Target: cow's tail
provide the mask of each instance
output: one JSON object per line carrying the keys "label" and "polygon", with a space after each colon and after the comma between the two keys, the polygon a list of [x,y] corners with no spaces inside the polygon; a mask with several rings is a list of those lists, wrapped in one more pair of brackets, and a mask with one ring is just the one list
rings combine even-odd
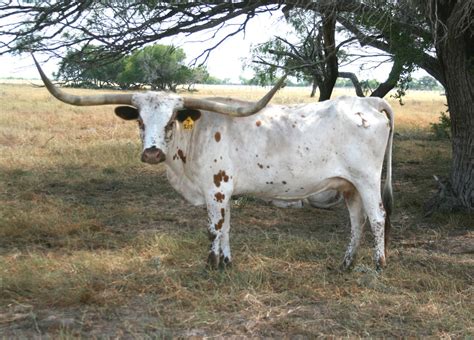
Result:
{"label": "cow's tail", "polygon": [[393,200],[392,177],[392,151],[394,131],[394,113],[392,109],[388,103],[382,98],[381,103],[380,111],[384,111],[389,119],[390,129],[385,155],[386,167],[386,177],[382,193],[382,201],[386,212],[385,227],[385,249],[387,249],[389,238],[390,228],[391,230],[390,216],[393,210]]}

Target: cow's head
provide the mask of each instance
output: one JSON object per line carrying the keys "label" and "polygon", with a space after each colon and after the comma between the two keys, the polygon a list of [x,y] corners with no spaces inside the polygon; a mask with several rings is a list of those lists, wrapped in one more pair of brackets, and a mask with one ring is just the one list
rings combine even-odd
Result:
{"label": "cow's head", "polygon": [[148,92],[144,93],[137,93],[132,96],[132,106],[119,106],[115,108],[116,115],[125,120],[136,120],[138,123],[143,150],[141,158],[142,161],[151,164],[156,164],[165,160],[167,152],[167,142],[171,128],[177,112],[183,109],[183,100],[179,95],[163,92]]}
{"label": "cow's head", "polygon": [[230,104],[195,98],[186,97],[164,92],[152,92],[97,95],[93,96],[78,96],[65,93],[54,86],[44,73],[35,58],[36,65],[43,81],[49,92],[58,99],[66,103],[80,106],[121,104],[126,106],[119,106],[114,110],[118,116],[126,120],[138,120],[143,149],[142,161],[153,164],[166,160],[167,138],[167,132],[181,110],[189,110],[193,111],[200,110],[215,112],[236,117],[249,116],[264,108],[284,82],[286,76],[282,77],[272,89],[259,101],[251,104]]}

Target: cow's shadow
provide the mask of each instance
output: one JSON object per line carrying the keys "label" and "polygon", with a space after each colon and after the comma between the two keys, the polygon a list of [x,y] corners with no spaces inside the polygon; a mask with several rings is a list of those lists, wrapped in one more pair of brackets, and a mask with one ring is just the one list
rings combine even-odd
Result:
{"label": "cow's shadow", "polygon": [[[197,242],[203,242],[202,237],[206,235],[207,215],[204,207],[195,207],[186,202],[168,183],[163,166],[138,165],[130,167],[64,166],[60,168],[39,167],[30,170],[10,169],[0,169],[0,178],[4,184],[1,220],[3,227],[0,243],[1,252],[29,248],[58,249],[71,246],[72,241],[74,250],[85,249],[104,249],[126,247],[134,244],[134,240],[145,233],[152,234],[163,233],[182,234],[195,233]],[[258,198],[244,198],[244,205],[241,197],[235,197],[232,204],[231,233],[231,245],[237,248],[245,244],[250,244],[260,237],[291,238],[307,239],[311,235],[317,235],[319,239],[330,242],[335,236],[348,235],[347,213],[343,207],[327,211],[308,207],[301,209],[288,209],[278,208]]]}

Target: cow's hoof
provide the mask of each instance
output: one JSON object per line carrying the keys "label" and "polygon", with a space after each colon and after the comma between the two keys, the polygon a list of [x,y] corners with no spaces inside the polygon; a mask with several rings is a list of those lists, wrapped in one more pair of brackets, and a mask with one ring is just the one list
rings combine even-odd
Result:
{"label": "cow's hoof", "polygon": [[381,273],[386,266],[386,263],[385,258],[386,257],[382,256],[376,260],[376,271],[379,273]]}
{"label": "cow's hoof", "polygon": [[219,265],[219,269],[223,270],[228,269],[232,267],[232,263],[230,259],[226,256],[221,255]]}
{"label": "cow's hoof", "polygon": [[219,256],[213,252],[211,251],[208,256],[207,261],[207,268],[213,270],[215,270],[219,268]]}
{"label": "cow's hoof", "polygon": [[356,261],[356,254],[351,255],[346,254],[340,267],[342,271],[350,271],[354,268]]}
{"label": "cow's hoof", "polygon": [[212,242],[214,242],[215,238],[216,240],[217,234],[213,232],[210,232],[208,229],[207,235],[208,233],[208,239]]}

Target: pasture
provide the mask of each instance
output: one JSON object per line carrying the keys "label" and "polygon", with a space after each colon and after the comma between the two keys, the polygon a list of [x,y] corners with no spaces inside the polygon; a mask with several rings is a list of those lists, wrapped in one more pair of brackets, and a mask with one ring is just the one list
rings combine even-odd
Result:
{"label": "pasture", "polygon": [[[374,272],[371,231],[367,227],[357,265],[351,273],[338,270],[350,235],[347,209],[343,205],[327,211],[306,207],[299,209],[279,209],[252,197],[236,197],[232,204],[231,237],[234,261],[231,270],[211,271],[205,269],[208,246],[206,227],[207,215],[204,209],[188,205],[168,184],[162,165],[154,166],[141,163],[138,129],[135,123],[122,121],[113,114],[113,107],[71,107],[52,98],[45,89],[15,84],[0,84],[0,336],[26,338],[45,336],[64,338],[150,338],[239,336],[246,337],[292,337],[311,338],[319,336],[382,337],[432,337],[454,338],[474,336],[474,258],[474,216],[464,213],[423,215],[423,203],[437,190],[432,175],[446,176],[449,170],[450,141],[430,138],[429,124],[437,121],[445,99],[437,93],[410,92],[403,107],[391,100],[396,116],[396,135],[394,145],[394,183],[395,205],[387,269],[381,274]],[[242,99],[256,99],[266,91],[260,88],[240,89],[208,87],[200,89],[195,96],[227,95]],[[312,100],[302,90],[282,89],[272,103],[293,103]],[[68,89],[74,93],[88,93],[92,91]]]}

